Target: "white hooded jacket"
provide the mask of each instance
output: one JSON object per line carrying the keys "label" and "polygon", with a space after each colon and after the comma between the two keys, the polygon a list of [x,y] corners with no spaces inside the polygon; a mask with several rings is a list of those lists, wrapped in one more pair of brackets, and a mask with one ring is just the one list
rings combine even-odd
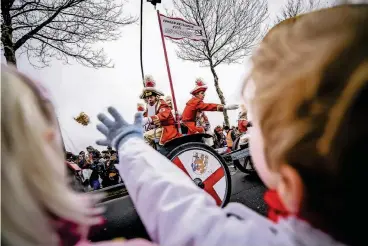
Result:
{"label": "white hooded jacket", "polygon": [[231,203],[222,209],[217,206],[214,199],[195,185],[190,178],[163,156],[144,143],[141,139],[132,137],[119,148],[119,156],[120,164],[117,165],[132,200],[152,240],[162,246],[188,246],[192,245],[205,246],[264,246],[268,245],[291,246],[300,245],[311,246],[324,245],[322,246],[342,245],[335,241],[328,235],[293,217],[283,220],[276,224],[239,203]]}

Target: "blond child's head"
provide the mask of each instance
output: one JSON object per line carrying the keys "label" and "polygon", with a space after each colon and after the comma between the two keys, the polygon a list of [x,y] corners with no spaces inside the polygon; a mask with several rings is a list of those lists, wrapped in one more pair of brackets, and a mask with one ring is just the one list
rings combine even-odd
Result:
{"label": "blond child's head", "polygon": [[66,172],[60,134],[52,105],[43,89],[25,76],[19,73],[14,69],[2,65],[1,78],[1,162],[2,166],[1,175],[1,184],[2,198],[1,202],[2,216],[2,239],[9,245],[59,245],[59,237],[51,221],[60,218],[64,220],[74,222],[87,230],[90,224],[98,223],[99,218],[92,216],[99,211],[91,209],[93,202],[89,196],[78,194],[71,190]]}
{"label": "blond child's head", "polygon": [[352,227],[352,222],[358,214],[354,209],[354,201],[365,188],[362,184],[366,184],[368,159],[364,152],[368,152],[368,107],[368,9],[367,5],[345,5],[314,12],[284,21],[272,29],[266,36],[252,59],[253,67],[250,77],[245,84],[244,90],[252,83],[255,87],[255,93],[249,104],[253,112],[253,128],[251,132],[251,151],[258,173],[268,187],[277,190],[285,206],[293,213],[298,214],[315,226],[319,227],[341,240],[348,243],[358,242],[361,238],[356,234],[359,229]]}

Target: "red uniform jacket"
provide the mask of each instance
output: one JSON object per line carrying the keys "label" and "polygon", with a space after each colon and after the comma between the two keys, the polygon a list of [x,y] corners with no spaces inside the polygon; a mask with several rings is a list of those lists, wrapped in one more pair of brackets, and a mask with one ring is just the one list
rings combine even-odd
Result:
{"label": "red uniform jacket", "polygon": [[239,120],[238,121],[238,128],[240,133],[243,133],[247,131],[247,127],[248,121],[245,119],[241,119]]}
{"label": "red uniform jacket", "polygon": [[196,126],[196,118],[198,111],[220,111],[222,112],[224,108],[222,104],[205,103],[200,99],[196,97],[192,97],[186,104],[186,106],[182,114],[182,121],[188,128],[188,134],[200,133],[204,133],[204,128],[200,126]]}
{"label": "red uniform jacket", "polygon": [[[161,145],[165,144],[168,141],[179,136],[179,133],[175,124],[175,120],[172,113],[171,109],[164,100],[160,99],[156,106],[156,115],[149,117],[151,118],[154,125],[158,127],[162,127],[162,134],[159,143]],[[142,114],[146,117],[147,117],[147,110]]]}

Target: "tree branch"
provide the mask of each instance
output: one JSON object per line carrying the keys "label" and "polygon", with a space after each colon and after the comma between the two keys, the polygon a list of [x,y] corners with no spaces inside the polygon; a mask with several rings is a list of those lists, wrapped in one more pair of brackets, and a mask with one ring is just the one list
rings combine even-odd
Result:
{"label": "tree branch", "polygon": [[7,57],[15,57],[15,51],[22,55],[27,55],[29,60],[36,60],[43,65],[47,65],[52,57],[62,60],[69,64],[68,55],[86,66],[101,67],[109,67],[110,60],[107,60],[105,55],[102,49],[94,51],[93,46],[100,41],[111,41],[116,40],[121,36],[120,27],[134,23],[137,19],[131,16],[124,16],[122,12],[123,4],[124,0],[15,0],[14,5],[9,5],[9,1],[4,1],[8,5],[7,10],[8,16],[7,20],[8,26],[6,30],[10,34],[6,45],[9,53]]}
{"label": "tree branch", "polygon": [[174,6],[178,13],[185,19],[202,27],[206,40],[201,42],[189,40],[174,41],[180,51],[177,53],[181,59],[188,59],[193,58],[193,62],[199,62],[203,63],[203,58],[207,58],[206,64],[210,66],[210,60],[213,60],[213,65],[218,65],[224,62],[236,62],[248,54],[261,37],[261,25],[266,18],[267,14],[267,1],[263,0],[259,1],[255,0],[213,0],[209,1],[191,0],[173,0]]}
{"label": "tree branch", "polygon": [[17,41],[16,41],[14,45],[14,49],[16,50],[22,45],[35,34],[48,24],[52,22],[58,15],[62,10],[70,6],[70,5],[71,2],[61,6],[47,19],[35,28],[30,31]]}

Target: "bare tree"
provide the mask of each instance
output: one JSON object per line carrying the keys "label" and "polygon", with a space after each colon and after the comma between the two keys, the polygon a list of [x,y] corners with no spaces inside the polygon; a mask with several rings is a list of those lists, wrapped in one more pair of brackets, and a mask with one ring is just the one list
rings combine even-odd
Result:
{"label": "bare tree", "polygon": [[288,0],[287,2],[282,9],[280,13],[276,16],[276,20],[275,24],[276,24],[286,19],[294,17],[298,15],[312,11],[320,8],[332,6],[338,4],[334,1],[325,1],[322,4],[320,0]]}
{"label": "bare tree", "polygon": [[[214,83],[217,93],[222,104],[226,103],[225,98],[219,85],[219,79],[215,69],[219,65],[225,63],[227,64],[236,63],[249,54],[254,46],[262,35],[261,25],[267,16],[268,10],[267,0],[173,0],[175,9],[172,15],[176,15],[177,11],[184,19],[200,26],[203,28],[206,40],[200,41],[196,41],[185,39],[178,41],[173,41],[178,45],[177,56],[181,59],[200,63],[202,65],[210,67],[214,79]],[[224,116],[225,124],[229,126],[229,119],[226,111],[224,111]]]}
{"label": "bare tree", "polygon": [[31,64],[38,67],[47,66],[53,58],[69,63],[69,59],[71,58],[86,66],[95,68],[104,67],[111,67],[111,60],[107,58],[103,50],[92,47],[100,41],[109,41],[116,40],[120,35],[119,27],[136,22],[136,19],[132,17],[122,17],[122,11],[123,3],[118,3],[114,0],[2,0],[1,5],[2,16],[1,23],[1,40],[3,52],[7,62],[12,63],[16,65],[16,58],[15,53],[26,54]]}

